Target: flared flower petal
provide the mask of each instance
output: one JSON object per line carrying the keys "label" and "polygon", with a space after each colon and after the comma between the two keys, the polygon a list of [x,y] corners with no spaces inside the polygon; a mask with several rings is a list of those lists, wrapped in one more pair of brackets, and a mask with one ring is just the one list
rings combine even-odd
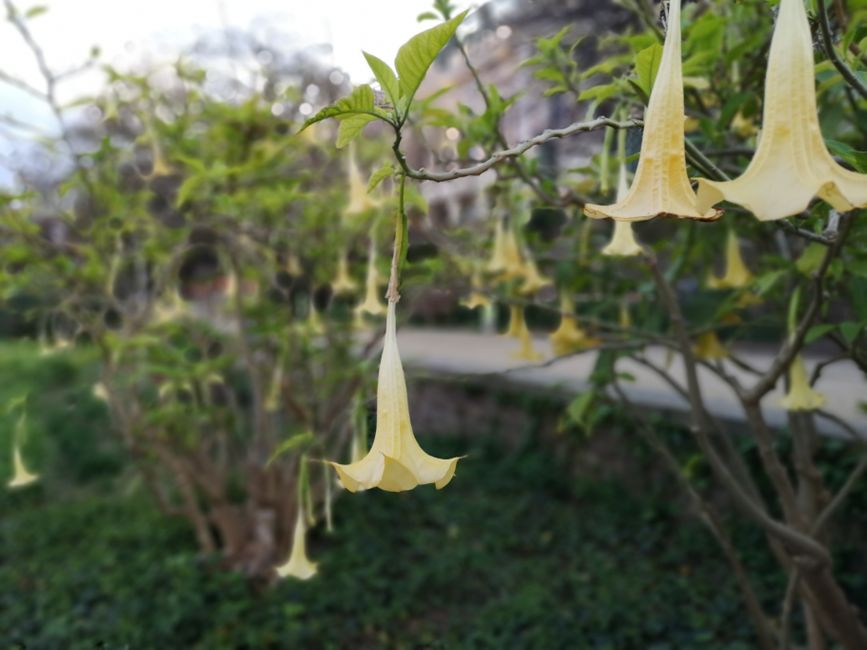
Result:
{"label": "flared flower petal", "polygon": [[438,490],[448,484],[454,475],[459,457],[447,459],[436,458],[423,451],[412,432],[405,379],[396,339],[396,327],[395,302],[389,302],[387,310],[386,331],[379,371],[377,395],[377,423],[373,442],[367,455],[358,462],[347,464],[331,463],[337,472],[342,484],[347,490],[354,492],[378,487],[387,491],[403,491],[412,489],[418,485],[433,483]]}
{"label": "flared flower petal", "polygon": [[503,279],[511,279],[524,277],[527,270],[514,231],[510,225],[506,230],[503,237],[503,251],[504,265],[502,271]]}
{"label": "flared flower petal", "polygon": [[664,215],[706,220],[715,219],[721,214],[717,211],[699,208],[687,174],[686,166],[684,136],[685,121],[681,53],[681,0],[670,0],[668,27],[660,63],[645,115],[644,129],[639,160],[634,179],[625,197],[611,206],[586,204],[584,213],[593,218],[609,218],[626,221],[641,221]]}
{"label": "flared flower petal", "polygon": [[306,527],[303,509],[299,507],[293,535],[293,541],[289,559],[282,565],[275,569],[280,578],[293,577],[302,580],[308,580],[317,574],[317,564],[308,559],[306,549]]}
{"label": "flared flower petal", "polygon": [[711,288],[730,289],[736,289],[745,287],[751,282],[753,278],[752,274],[747,267],[741,255],[739,241],[734,231],[731,228],[728,232],[726,246],[725,268],[722,276],[713,278]]}
{"label": "flared flower petal", "polygon": [[789,369],[789,389],[782,401],[782,406],[788,411],[810,411],[820,409],[825,403],[825,396],[815,390],[810,386],[804,362],[801,355],[797,355],[792,362]]}
{"label": "flared flower petal", "polygon": [[782,0],[771,43],[766,77],[762,129],[756,153],[744,173],[733,181],[723,182],[699,179],[698,199],[700,207],[706,208],[724,200],[741,205],[761,220],[774,220],[797,214],[805,210],[816,195],[841,212],[867,206],[867,175],[846,170],[835,162],[822,139],[817,112],[812,38],[803,0]]}
{"label": "flared flower petal", "polygon": [[483,287],[482,280],[480,274],[477,272],[473,274],[471,281],[471,291],[468,297],[460,301],[461,305],[469,309],[474,309],[478,307],[484,307],[491,304],[491,300],[484,294],[480,291]]}
{"label": "flared flower petal", "polygon": [[38,480],[39,475],[31,473],[24,464],[21,452],[20,447],[17,442],[13,444],[13,476],[7,484],[8,488],[13,489],[24,487]]}
{"label": "flared flower petal", "polygon": [[379,275],[376,266],[375,249],[371,248],[371,253],[368,259],[368,264],[365,287],[365,300],[356,307],[356,312],[359,316],[366,314],[373,316],[380,316],[386,312],[386,307],[380,295],[379,284]]}
{"label": "flared flower petal", "polygon": [[[643,250],[641,246],[637,241],[634,234],[632,224],[627,221],[615,221],[611,240],[601,251],[604,256],[633,256],[641,254]],[[616,200],[620,201],[624,199],[628,192],[627,175],[625,166],[622,162],[619,167],[618,184]]]}
{"label": "flared flower petal", "polygon": [[572,313],[575,307],[567,293],[563,292],[560,300],[561,320],[558,328],[549,335],[549,341],[555,356],[562,356],[597,345],[598,340],[590,336],[578,324],[576,317]]}
{"label": "flared flower petal", "polygon": [[494,238],[492,248],[491,257],[486,267],[486,271],[493,274],[501,273],[505,268],[506,264],[504,241],[505,239],[505,230],[502,219],[497,219],[495,226]]}
{"label": "flared flower petal", "polygon": [[521,346],[518,351],[513,354],[514,358],[531,362],[536,362],[541,360],[544,358],[542,354],[537,351],[534,346],[532,337],[530,331],[526,329],[525,330],[520,337]]}
{"label": "flared flower petal", "polygon": [[699,336],[693,348],[695,356],[700,359],[707,360],[716,360],[724,358],[728,356],[728,352],[714,331],[710,331],[704,333]]}
{"label": "flared flower petal", "polygon": [[503,336],[521,339],[528,331],[525,319],[523,306],[512,305],[510,308],[510,316],[506,331]]}
{"label": "flared flower petal", "polygon": [[522,269],[524,280],[518,289],[520,293],[527,295],[535,293],[541,289],[552,284],[551,280],[540,273],[534,259],[528,253]]}
{"label": "flared flower petal", "polygon": [[356,283],[351,277],[349,273],[347,255],[346,251],[342,250],[339,254],[336,273],[334,278],[331,283],[332,290],[338,295],[351,293],[355,291],[357,287]]}

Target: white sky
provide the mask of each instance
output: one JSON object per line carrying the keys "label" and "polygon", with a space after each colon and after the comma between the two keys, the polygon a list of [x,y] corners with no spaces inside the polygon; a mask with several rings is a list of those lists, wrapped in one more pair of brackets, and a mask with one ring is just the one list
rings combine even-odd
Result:
{"label": "white sky", "polygon": [[[33,19],[30,24],[34,37],[43,48],[49,64],[55,71],[61,71],[85,60],[91,47],[97,44],[102,50],[101,61],[123,68],[128,64],[173,59],[177,51],[191,45],[197,37],[224,27],[222,13],[230,26],[262,34],[268,33],[287,34],[294,43],[314,45],[328,43],[334,48],[330,62],[346,70],[355,84],[367,81],[372,77],[360,51],[364,49],[391,63],[400,45],[412,35],[433,24],[416,22],[417,15],[430,9],[433,0],[42,0],[15,0],[21,12],[36,4],[48,5],[49,11]],[[4,21],[0,23],[0,70],[43,88],[33,57],[10,25]],[[37,100],[0,82],[0,112],[48,129],[54,125],[51,116]],[[68,85],[63,99],[70,100],[76,95],[97,90],[102,77],[96,73]],[[0,155],[9,155],[9,143],[0,131]],[[470,0],[459,0],[455,3],[461,8],[470,7]],[[0,168],[0,186],[6,180]],[[0,19],[5,18],[5,10],[0,9]]]}

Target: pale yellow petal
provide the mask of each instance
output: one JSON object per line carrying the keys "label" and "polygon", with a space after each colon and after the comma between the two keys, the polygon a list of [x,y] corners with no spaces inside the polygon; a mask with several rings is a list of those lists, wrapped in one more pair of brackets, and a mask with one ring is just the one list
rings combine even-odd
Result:
{"label": "pale yellow petal", "polygon": [[790,365],[789,372],[789,389],[782,401],[783,408],[790,411],[808,411],[820,409],[825,403],[825,396],[815,390],[810,386],[804,362],[801,355],[797,355]]}
{"label": "pale yellow petal", "polygon": [[332,290],[338,295],[351,293],[355,290],[357,286],[355,282],[351,277],[349,273],[347,254],[345,250],[339,252],[336,275],[331,283]]}
{"label": "pale yellow petal", "polygon": [[282,565],[275,569],[277,573],[281,578],[292,577],[302,580],[307,580],[313,577],[317,572],[317,564],[308,559],[306,549],[306,526],[304,520],[303,509],[299,508],[293,535],[293,541],[289,559]]}
{"label": "pale yellow petal", "polygon": [[723,345],[714,331],[710,331],[704,333],[699,336],[693,349],[695,354],[699,359],[710,360],[716,360],[724,358],[728,356],[728,351]]}
{"label": "pale yellow petal", "polygon": [[823,140],[819,124],[816,100],[812,38],[803,0],[782,0],[771,44],[766,77],[762,131],[759,137],[757,151],[743,175],[733,181],[723,182],[699,179],[698,199],[701,207],[706,208],[724,200],[743,206],[761,220],[774,220],[801,213],[815,196],[821,198],[842,212],[858,207],[867,207],[867,175],[846,170],[834,161]]}
{"label": "pale yellow petal", "polygon": [[13,476],[7,484],[7,488],[14,489],[24,487],[38,480],[39,475],[31,473],[26,467],[23,461],[20,448],[18,444],[14,442],[13,447]]}
{"label": "pale yellow petal", "polygon": [[633,221],[647,220],[662,215],[708,220],[717,218],[720,212],[710,209],[699,209],[686,170],[684,135],[685,122],[681,52],[681,0],[671,0],[669,7],[669,21],[662,56],[645,115],[644,129],[639,160],[634,179],[625,197],[612,205],[586,204],[585,211],[588,217]]}

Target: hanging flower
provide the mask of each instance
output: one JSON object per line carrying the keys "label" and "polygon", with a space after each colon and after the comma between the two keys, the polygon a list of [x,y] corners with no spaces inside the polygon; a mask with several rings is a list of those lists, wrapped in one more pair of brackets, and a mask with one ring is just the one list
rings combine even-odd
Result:
{"label": "hanging flower", "polygon": [[686,170],[684,135],[685,122],[681,54],[680,0],[671,0],[669,7],[668,27],[660,63],[645,115],[643,136],[638,166],[632,183],[625,197],[610,206],[586,204],[584,213],[593,218],[610,218],[627,221],[641,221],[664,215],[707,220],[719,217],[719,211],[699,209]]}
{"label": "hanging flower", "polygon": [[342,249],[339,254],[336,274],[331,283],[332,289],[336,295],[347,294],[354,292],[357,287],[356,283],[350,276],[348,268],[348,262],[346,250]]}
{"label": "hanging flower", "polygon": [[486,295],[481,292],[483,285],[480,273],[476,272],[472,275],[471,284],[471,291],[469,296],[460,302],[461,305],[469,309],[474,309],[478,307],[484,307],[490,305],[491,301]]}
{"label": "hanging flower", "polygon": [[522,294],[527,295],[535,293],[541,289],[552,284],[551,280],[540,273],[534,259],[528,252],[522,269],[524,280],[518,290]]}
{"label": "hanging flower", "polygon": [[23,462],[20,447],[16,441],[13,445],[13,467],[14,473],[12,479],[7,483],[8,488],[13,489],[24,487],[38,480],[39,475],[29,472]]}
{"label": "hanging flower", "polygon": [[351,146],[348,158],[348,183],[349,201],[347,206],[344,211],[344,216],[356,216],[367,212],[378,207],[378,202],[371,198],[367,191],[367,187],[363,179],[359,168],[355,159],[354,150]]}
{"label": "hanging flower", "polygon": [[618,320],[620,329],[632,329],[633,324],[629,307],[627,300],[625,298],[619,302],[619,316]]}
{"label": "hanging flower", "polygon": [[386,307],[380,296],[379,287],[379,275],[376,266],[376,251],[372,241],[368,261],[366,281],[366,291],[365,300],[357,306],[355,310],[358,317],[368,314],[372,316],[380,316],[386,312]]}
{"label": "hanging flower", "polygon": [[744,262],[740,252],[740,247],[738,239],[733,229],[729,229],[726,244],[726,250],[725,267],[723,275],[720,277],[713,276],[710,288],[731,289],[737,289],[745,287],[751,282],[753,277],[751,273]]}
{"label": "hanging flower", "polygon": [[298,277],[303,275],[303,269],[300,261],[297,255],[293,253],[288,255],[285,269],[288,274],[293,277]]}
{"label": "hanging flower", "polygon": [[293,536],[292,546],[289,559],[282,565],[276,568],[276,572],[281,578],[292,577],[302,580],[308,580],[317,573],[317,564],[308,559],[306,549],[306,527],[303,507],[299,506]]}
{"label": "hanging flower", "polygon": [[422,450],[413,433],[409,413],[405,379],[397,345],[395,303],[390,301],[387,310],[386,331],[379,371],[377,397],[377,424],[371,449],[362,460],[349,464],[331,463],[336,470],[343,486],[352,492],[378,487],[387,491],[403,491],[412,489],[418,485],[433,483],[440,490],[452,480],[459,458],[441,459],[429,455]]}
{"label": "hanging flower", "polygon": [[556,356],[563,356],[598,344],[598,340],[590,336],[578,325],[577,320],[573,313],[574,306],[570,296],[565,292],[561,292],[560,301],[561,320],[558,328],[548,336],[553,351]]}
{"label": "hanging flower", "polygon": [[811,411],[821,408],[825,403],[825,396],[815,390],[810,386],[803,358],[798,354],[791,363],[789,369],[789,389],[782,401],[782,406],[788,411]]}
{"label": "hanging flower", "polygon": [[325,327],[323,322],[311,296],[309,303],[308,319],[307,317],[306,328],[311,335],[316,336],[323,334],[325,331]]}
{"label": "hanging flower", "polygon": [[100,381],[93,384],[91,392],[93,397],[101,401],[105,402],[109,402],[109,396],[108,392],[104,383]]}
{"label": "hanging flower", "polygon": [[717,360],[727,357],[729,353],[719,339],[715,331],[708,331],[699,336],[693,349],[696,357],[700,359],[709,360]]}
{"label": "hanging flower", "polygon": [[[625,221],[619,221],[615,220],[613,232],[611,241],[601,250],[602,254],[608,256],[633,256],[641,254],[643,250],[641,246],[636,240],[631,222]],[[628,187],[626,178],[627,174],[625,164],[620,162],[616,198],[618,202],[624,199],[628,191]]]}
{"label": "hanging flower", "polygon": [[733,181],[723,182],[699,179],[698,199],[700,207],[708,207],[725,200],[741,205],[752,212],[759,220],[774,220],[797,214],[805,210],[813,197],[817,196],[839,211],[847,211],[857,207],[867,207],[867,175],[846,170],[835,162],[822,139],[817,112],[812,38],[803,0],[782,0],[770,48],[765,86],[763,122],[757,150],[745,172]]}
{"label": "hanging flower", "polygon": [[524,308],[517,305],[511,305],[509,322],[504,336],[520,339],[525,336],[528,332],[524,314]]}
{"label": "hanging flower", "polygon": [[503,253],[504,265],[502,271],[503,279],[511,279],[525,277],[526,269],[513,228],[510,225],[506,230],[503,237]]}
{"label": "hanging flower", "polygon": [[505,231],[502,219],[497,219],[495,226],[495,230],[491,257],[487,265],[486,269],[489,273],[496,274],[501,272],[505,269],[506,263],[504,243],[505,239]]}
{"label": "hanging flower", "polygon": [[513,354],[514,358],[532,362],[536,362],[543,359],[543,355],[536,350],[533,344],[533,340],[530,332],[526,327],[519,338],[521,346],[517,352]]}

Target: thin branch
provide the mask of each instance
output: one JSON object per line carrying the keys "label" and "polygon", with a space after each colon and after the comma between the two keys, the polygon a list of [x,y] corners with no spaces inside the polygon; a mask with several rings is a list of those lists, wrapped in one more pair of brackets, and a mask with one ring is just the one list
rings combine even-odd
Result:
{"label": "thin branch", "polygon": [[858,92],[863,98],[867,99],[867,86],[863,83],[840,57],[833,45],[830,23],[825,0],[817,0],[818,18],[822,40],[824,50],[834,66],[852,88]]}

